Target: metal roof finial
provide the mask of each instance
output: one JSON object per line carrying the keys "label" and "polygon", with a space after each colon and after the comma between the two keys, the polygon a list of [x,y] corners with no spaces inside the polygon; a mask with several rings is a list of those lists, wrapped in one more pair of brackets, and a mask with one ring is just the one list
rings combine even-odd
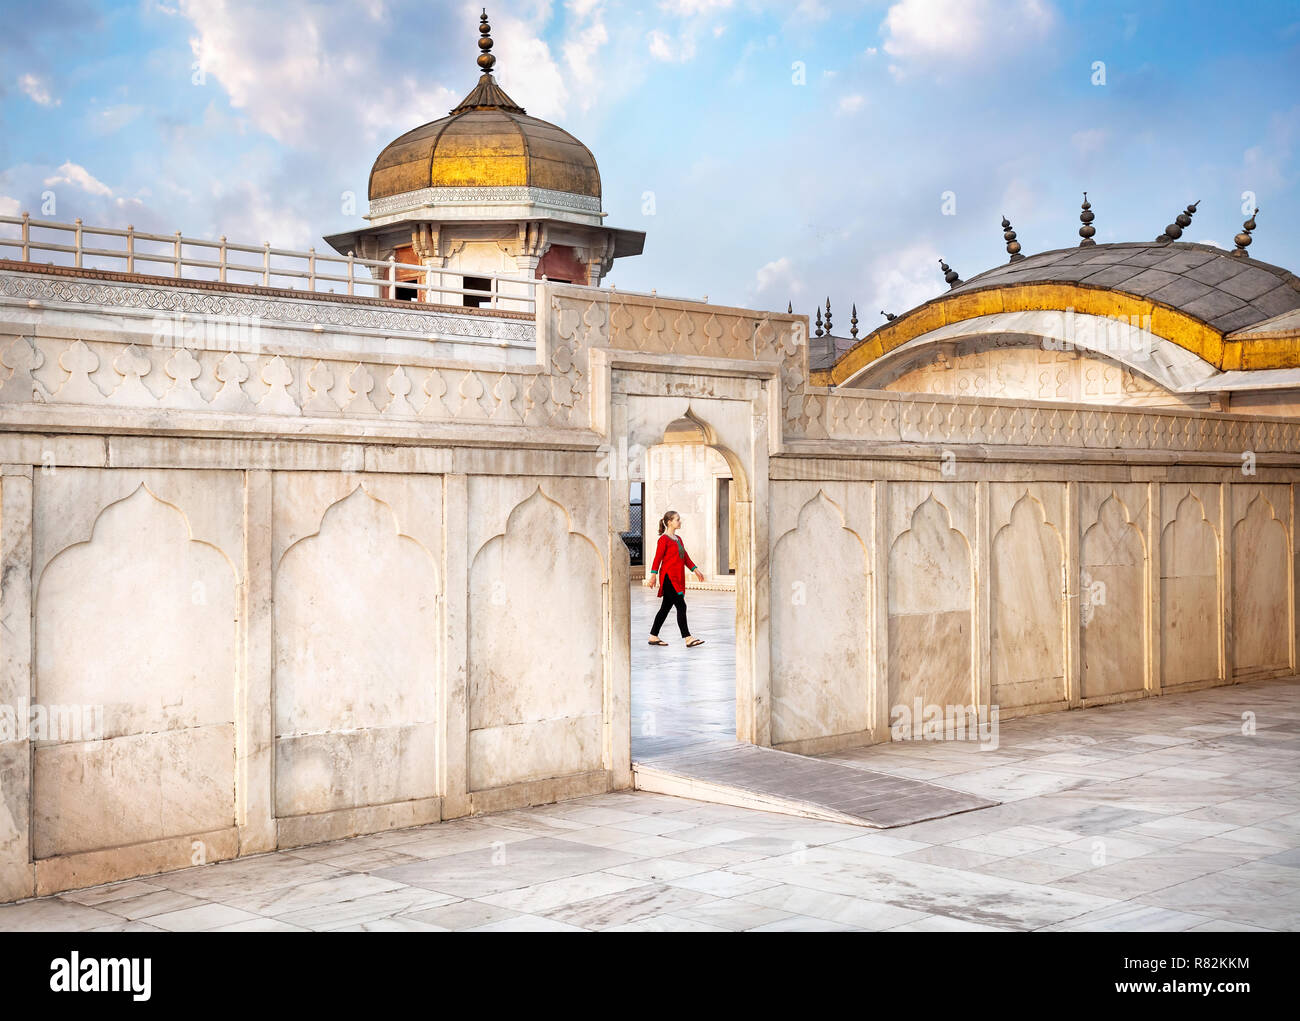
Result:
{"label": "metal roof finial", "polygon": [[944,278],[951,288],[955,288],[963,283],[956,271],[951,269],[942,258],[939,261],[941,270],[944,274]]}
{"label": "metal roof finial", "polygon": [[821,316],[821,310],[818,306],[816,314],[815,327],[816,325],[815,336],[820,337],[823,335],[822,321]]}
{"label": "metal roof finial", "polygon": [[1177,240],[1182,234],[1184,229],[1189,226],[1200,200],[1198,200],[1186,207],[1185,211],[1176,216],[1174,222],[1166,226],[1165,232],[1156,238],[1157,243],[1169,243]]}
{"label": "metal roof finial", "polygon": [[830,336],[832,332],[832,321],[831,303],[828,296],[826,300],[825,325],[826,334]]}
{"label": "metal roof finial", "polygon": [[1091,225],[1096,216],[1091,210],[1091,205],[1087,199],[1086,190],[1083,194],[1083,201],[1079,218],[1082,224],[1078,232],[1082,239],[1079,247],[1095,246],[1096,242],[1092,240],[1096,232],[1096,228]]}
{"label": "metal roof finial", "polygon": [[1258,206],[1252,215],[1244,222],[1242,231],[1235,236],[1234,240],[1237,247],[1230,254],[1235,257],[1248,258],[1247,248],[1252,242],[1251,232],[1257,227],[1255,217],[1259,211]]}
{"label": "metal roof finial", "polygon": [[1006,249],[1010,257],[1008,261],[1012,263],[1025,259],[1021,252],[1021,246],[1017,239],[1017,235],[1005,215],[1001,219],[1001,225],[1004,232],[1004,238],[1006,242]]}
{"label": "metal roof finial", "polygon": [[851,318],[851,328],[850,333],[855,342],[858,334],[858,320],[856,312],[856,304],[854,303],[852,307]]}
{"label": "metal roof finial", "polygon": [[892,322],[896,318],[895,314],[882,310],[881,311],[882,316],[884,316],[887,321]]}
{"label": "metal roof finial", "polygon": [[484,7],[479,28],[481,34],[478,45],[481,52],[477,59],[477,66],[486,74],[491,74],[497,59],[491,53],[493,46],[493,41],[490,34],[491,28]]}

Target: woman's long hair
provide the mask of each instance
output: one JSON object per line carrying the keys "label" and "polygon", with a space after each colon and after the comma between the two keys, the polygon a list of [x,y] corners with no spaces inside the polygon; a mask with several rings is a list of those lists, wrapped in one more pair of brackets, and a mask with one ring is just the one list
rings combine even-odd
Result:
{"label": "woman's long hair", "polygon": [[658,524],[658,534],[663,535],[666,529],[666,524],[669,519],[678,516],[676,511],[670,510],[663,515]]}

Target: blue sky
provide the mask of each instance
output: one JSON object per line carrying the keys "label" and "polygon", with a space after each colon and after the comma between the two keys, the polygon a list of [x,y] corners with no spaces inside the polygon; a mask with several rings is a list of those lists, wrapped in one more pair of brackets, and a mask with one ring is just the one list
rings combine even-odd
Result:
{"label": "blue sky", "polygon": [[[608,223],[647,231],[645,255],[618,263],[609,280],[621,287],[761,307],[810,311],[829,294],[836,308],[836,333],[847,332],[849,303],[857,302],[864,333],[881,321],[877,310],[900,311],[945,289],[936,260],[942,256],[966,278],[1006,260],[999,220],[1009,216],[1027,253],[1077,244],[1080,192],[1089,191],[1100,241],[1151,240],[1189,201],[1202,200],[1186,239],[1231,247],[1249,191],[1261,209],[1252,256],[1300,271],[1300,3],[1122,3],[1057,0],[898,0],[894,3],[744,0],[526,0],[491,5],[500,83],[531,113],[557,122],[587,143],[601,164]],[[457,3],[153,0],[131,3],[48,0],[37,6],[5,0],[0,48],[0,213],[40,212],[43,192],[55,193],[55,218],[296,247],[361,223],[369,165],[392,137],[446,113],[476,81],[478,5]],[[944,215],[944,193],[954,196],[955,213]],[[357,213],[344,212],[348,192],[356,195]]]}

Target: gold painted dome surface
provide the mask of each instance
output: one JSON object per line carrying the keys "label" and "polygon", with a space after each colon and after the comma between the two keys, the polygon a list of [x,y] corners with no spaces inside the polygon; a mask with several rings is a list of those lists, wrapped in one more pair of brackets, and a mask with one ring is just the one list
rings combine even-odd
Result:
{"label": "gold painted dome surface", "polygon": [[468,107],[463,104],[451,115],[418,127],[395,140],[381,152],[371,171],[368,197],[373,200],[431,187],[531,187],[600,198],[601,192],[600,174],[594,156],[579,140],[553,124],[504,106]]}
{"label": "gold painted dome surface", "polygon": [[496,59],[490,52],[493,46],[486,10],[480,20],[477,65],[482,73],[477,85],[448,116],[420,126],[395,140],[381,152],[370,173],[369,194],[370,201],[430,188],[525,187],[562,192],[599,199],[601,191],[599,171],[593,154],[576,138],[549,122],[530,116],[500,88],[492,74]]}

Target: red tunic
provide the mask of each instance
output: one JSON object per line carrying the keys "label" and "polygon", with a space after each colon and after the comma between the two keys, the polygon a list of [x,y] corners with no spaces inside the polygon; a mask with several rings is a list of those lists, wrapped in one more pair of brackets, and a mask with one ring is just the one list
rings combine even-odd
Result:
{"label": "red tunic", "polygon": [[685,548],[679,535],[675,541],[666,534],[661,534],[659,538],[650,573],[659,573],[660,580],[657,595],[663,596],[663,580],[667,578],[679,594],[685,592],[685,569],[698,570]]}

